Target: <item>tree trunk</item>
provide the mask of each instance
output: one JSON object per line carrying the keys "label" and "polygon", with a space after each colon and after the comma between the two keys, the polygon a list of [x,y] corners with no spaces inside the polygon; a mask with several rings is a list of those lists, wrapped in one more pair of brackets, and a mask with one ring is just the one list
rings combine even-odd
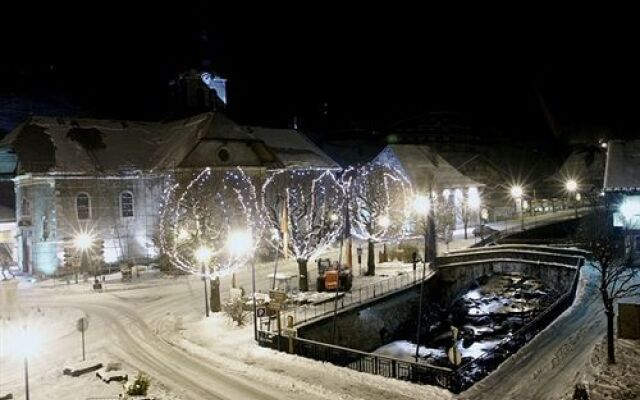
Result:
{"label": "tree trunk", "polygon": [[467,230],[468,224],[465,220],[464,225],[464,238],[465,240],[468,238],[467,234]]}
{"label": "tree trunk", "polygon": [[615,315],[613,307],[613,303],[612,305],[606,307],[606,311],[605,312],[607,320],[607,344],[608,364],[615,364],[616,362],[615,358],[614,333],[614,319]]}
{"label": "tree trunk", "polygon": [[367,269],[367,275],[370,276],[374,276],[375,274],[375,244],[373,240],[369,240],[368,243],[368,248]]}
{"label": "tree trunk", "polygon": [[221,312],[221,300],[220,285],[220,281],[219,276],[215,278],[210,280],[210,308],[211,312]]}
{"label": "tree trunk", "polygon": [[307,292],[309,290],[308,287],[308,279],[307,264],[308,260],[304,259],[298,259],[297,261],[298,265],[299,283],[299,291],[303,292]]}

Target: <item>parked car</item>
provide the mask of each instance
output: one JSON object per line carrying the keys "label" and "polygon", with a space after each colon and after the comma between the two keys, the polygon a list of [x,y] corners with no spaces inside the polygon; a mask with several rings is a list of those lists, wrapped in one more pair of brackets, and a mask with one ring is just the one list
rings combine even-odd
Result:
{"label": "parked car", "polygon": [[475,237],[487,237],[492,235],[498,232],[498,230],[490,227],[491,226],[485,225],[480,225],[475,228],[474,228],[472,232]]}

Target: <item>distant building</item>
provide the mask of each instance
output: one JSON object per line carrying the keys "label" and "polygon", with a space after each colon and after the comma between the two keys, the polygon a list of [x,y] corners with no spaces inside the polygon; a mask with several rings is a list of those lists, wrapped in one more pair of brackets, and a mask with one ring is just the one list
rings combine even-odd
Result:
{"label": "distant building", "polygon": [[[396,168],[404,173],[412,183],[417,192],[426,193],[430,191],[435,198],[444,199],[455,205],[458,225],[460,222],[460,210],[464,202],[471,197],[479,195],[484,185],[468,177],[456,169],[430,147],[423,145],[403,145],[393,144],[386,146],[371,162],[375,164],[382,164]],[[479,214],[481,210],[477,210],[478,214],[474,217],[474,221],[479,220]]]}
{"label": "distant building", "polygon": [[193,173],[207,167],[226,169],[241,167],[254,176],[264,176],[269,169],[309,167],[338,169],[338,165],[300,133],[292,130],[249,128],[238,125],[219,112],[210,112],[171,122],[144,122],[38,117],[32,117],[18,127],[0,142],[0,155],[7,154],[12,161],[4,163],[12,169],[15,192],[17,232],[17,256],[20,266],[25,273],[51,274],[61,265],[64,247],[80,232],[90,231],[105,244],[104,254],[105,262],[114,263],[124,260],[147,261],[159,256],[156,241],[160,204],[168,177],[191,177]]}
{"label": "distant building", "polygon": [[608,142],[604,182],[604,187],[606,203],[613,211],[613,226],[629,228],[634,234],[634,246],[636,251],[640,250],[640,140],[612,140]]}

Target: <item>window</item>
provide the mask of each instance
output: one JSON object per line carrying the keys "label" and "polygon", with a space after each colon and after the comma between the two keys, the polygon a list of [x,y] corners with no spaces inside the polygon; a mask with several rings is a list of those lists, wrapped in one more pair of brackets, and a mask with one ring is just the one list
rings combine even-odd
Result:
{"label": "window", "polygon": [[88,194],[84,193],[79,193],[76,198],[76,210],[78,219],[81,220],[90,219],[91,215],[90,198]]}
{"label": "window", "polygon": [[22,216],[30,216],[30,204],[29,200],[25,197],[22,197],[21,206],[21,212]]}
{"label": "window", "polygon": [[120,203],[121,217],[125,218],[134,216],[133,203],[133,195],[130,191],[125,191],[120,194]]}
{"label": "window", "polygon": [[220,161],[221,161],[224,163],[226,163],[230,161],[231,155],[228,149],[224,147],[223,147],[219,149],[217,155]]}

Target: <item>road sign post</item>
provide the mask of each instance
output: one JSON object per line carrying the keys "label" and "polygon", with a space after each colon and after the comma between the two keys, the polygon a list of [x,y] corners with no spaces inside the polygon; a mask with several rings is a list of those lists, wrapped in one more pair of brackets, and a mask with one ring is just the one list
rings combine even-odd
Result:
{"label": "road sign post", "polygon": [[77,320],[77,330],[81,332],[82,336],[82,349],[83,361],[87,360],[86,359],[85,354],[85,331],[88,329],[89,325],[89,321],[87,317],[83,317]]}

